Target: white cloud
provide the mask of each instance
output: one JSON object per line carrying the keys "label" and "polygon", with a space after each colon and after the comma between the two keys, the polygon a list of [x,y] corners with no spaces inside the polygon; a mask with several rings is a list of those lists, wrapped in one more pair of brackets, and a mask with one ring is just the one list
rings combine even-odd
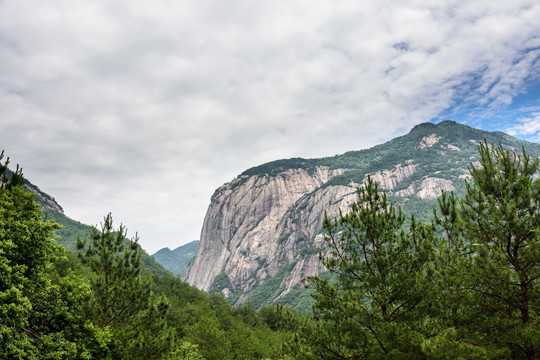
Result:
{"label": "white cloud", "polygon": [[[414,124],[432,119],[447,109],[481,104],[481,117],[508,105],[534,75],[540,52],[540,5],[533,1],[446,2],[340,1],[153,1],[121,1],[7,0],[0,3],[0,131],[3,148],[24,167],[29,178],[58,199],[69,215],[85,222],[97,223],[109,210],[130,229],[139,230],[142,245],[152,252],[163,246],[175,246],[198,237],[205,210],[213,190],[248,167],[279,158],[325,156],[374,145],[409,130]],[[532,128],[534,121],[518,123],[513,131],[524,131],[520,126]]]}
{"label": "white cloud", "polygon": [[528,137],[532,141],[538,141],[540,138],[540,108],[531,108],[533,109],[528,109],[529,113],[529,117],[524,117],[517,119],[516,123],[512,126],[508,127],[506,130],[507,133],[514,136],[524,136]]}

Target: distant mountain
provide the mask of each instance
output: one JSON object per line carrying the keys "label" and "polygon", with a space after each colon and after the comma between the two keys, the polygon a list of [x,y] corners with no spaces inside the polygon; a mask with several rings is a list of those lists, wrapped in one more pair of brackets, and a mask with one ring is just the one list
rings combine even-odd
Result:
{"label": "distant mountain", "polygon": [[195,256],[200,242],[200,241],[196,240],[181,246],[171,251],[169,248],[163,248],[151,256],[166,269],[175,275],[182,275],[185,270],[190,262]]}
{"label": "distant mountain", "polygon": [[[35,194],[35,201],[41,206],[44,216],[57,222],[62,225],[62,229],[56,230],[58,237],[57,242],[69,251],[76,251],[76,241],[78,234],[82,237],[87,236],[90,232],[92,226],[80,222],[72,219],[64,214],[64,210],[52,196],[40,190],[40,188],[25,178],[24,183],[26,188],[31,192]],[[142,267],[151,274],[161,275],[169,272],[159,264],[143,250],[142,261]],[[8,169],[8,177],[11,173]],[[104,215],[106,214],[106,210],[104,210]]]}
{"label": "distant mountain", "polygon": [[[63,227],[55,232],[58,236],[57,242],[68,250],[74,252],[78,251],[76,242],[77,236],[84,238],[85,236],[89,236],[92,226],[82,223],[71,218],[62,213],[49,209],[43,209],[43,215],[50,219],[54,220]],[[169,273],[166,269],[157,262],[154,258],[149,255],[142,248],[142,269],[150,273],[157,275],[163,275]]]}
{"label": "distant mountain", "polygon": [[407,134],[367,150],[353,151],[340,155],[317,159],[296,158],[271,162],[246,170],[235,179],[217,189],[212,198],[204,221],[198,253],[182,276],[188,283],[208,292],[221,292],[233,305],[248,301],[257,307],[276,300],[301,308],[306,305],[300,280],[307,276],[319,274],[325,270],[318,262],[317,250],[324,244],[321,226],[325,210],[332,218],[338,214],[339,208],[346,212],[356,197],[355,191],[370,174],[393,203],[401,206],[406,214],[414,214],[417,220],[428,222],[442,190],[453,191],[460,197],[464,193],[469,164],[477,160],[479,143],[485,139],[490,143],[499,144],[514,151],[520,151],[523,146],[530,155],[540,155],[540,145],[523,141],[500,132],[487,132],[448,121],[437,124],[426,123],[416,126]]}

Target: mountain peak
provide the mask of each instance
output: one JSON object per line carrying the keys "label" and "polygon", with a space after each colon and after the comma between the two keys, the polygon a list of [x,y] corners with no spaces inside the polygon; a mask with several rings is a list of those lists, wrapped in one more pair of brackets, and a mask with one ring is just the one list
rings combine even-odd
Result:
{"label": "mountain peak", "polygon": [[331,217],[336,217],[340,210],[346,211],[356,197],[356,190],[370,175],[379,185],[379,189],[386,192],[391,202],[400,206],[406,214],[414,214],[417,221],[428,221],[442,191],[454,191],[458,197],[464,192],[469,164],[476,159],[478,144],[485,139],[489,142],[501,143],[508,148],[520,148],[522,144],[531,155],[540,155],[540,145],[524,142],[507,135],[479,130],[451,121],[443,121],[437,124],[425,123],[417,125],[407,134],[372,148],[319,159],[299,159],[279,160],[251,168],[239,177],[217,189],[206,214],[197,255],[184,274],[184,279],[201,289],[221,292],[232,303],[250,302],[257,307],[272,301],[280,301],[295,304],[301,291],[300,280],[307,276],[316,275],[325,270],[318,261],[317,251],[324,243],[320,229],[325,212]]}
{"label": "mountain peak", "polygon": [[182,275],[185,269],[188,265],[190,261],[194,258],[197,252],[199,241],[197,240],[188,243],[184,245],[178,247],[173,250],[168,248],[163,248],[158,251],[154,254],[152,256],[155,260],[165,268],[175,275]]}

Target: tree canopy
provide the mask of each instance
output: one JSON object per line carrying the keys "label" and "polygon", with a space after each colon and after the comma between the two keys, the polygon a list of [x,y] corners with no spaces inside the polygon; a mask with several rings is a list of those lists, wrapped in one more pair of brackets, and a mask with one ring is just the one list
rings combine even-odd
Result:
{"label": "tree canopy", "polygon": [[333,275],[330,280],[315,276],[307,282],[314,290],[313,319],[293,322],[296,336],[292,347],[306,359],[368,359],[391,358],[492,359],[496,358],[533,359],[540,353],[540,290],[538,285],[540,274],[540,186],[538,158],[533,159],[523,150],[521,154],[484,142],[479,147],[479,163],[470,166],[471,180],[466,183],[466,196],[457,200],[452,193],[441,195],[432,226],[419,224],[412,218],[409,230],[404,229],[405,220],[400,209],[392,206],[370,178],[358,192],[358,198],[349,211],[333,220],[326,217],[324,223],[327,249],[320,249],[320,261]]}
{"label": "tree canopy", "polygon": [[26,191],[21,168],[8,175],[8,160],[0,159],[0,359],[350,359],[536,359],[540,353],[540,177],[539,159],[485,142],[479,146],[479,161],[470,165],[471,178],[466,184],[466,194],[461,200],[452,193],[442,193],[431,223],[423,224],[405,216],[369,178],[357,192],[357,200],[335,219],[324,218],[325,246],[319,250],[319,259],[328,272],[305,280],[315,301],[311,314],[303,314],[282,306],[265,306],[257,312],[250,303],[233,309],[221,294],[208,295],[190,286],[171,274],[145,272],[141,265],[142,250],[135,239],[127,239],[125,227],[114,228],[111,214],[105,217],[100,227],[94,227],[87,239],[79,241],[79,256],[67,251],[56,243],[55,231],[60,225],[44,217],[32,194]]}

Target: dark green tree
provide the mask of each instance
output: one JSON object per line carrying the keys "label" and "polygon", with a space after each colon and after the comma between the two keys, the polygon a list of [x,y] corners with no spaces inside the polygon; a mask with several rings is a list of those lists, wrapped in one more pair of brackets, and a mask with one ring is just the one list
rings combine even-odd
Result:
{"label": "dark green tree", "polygon": [[486,357],[500,357],[533,359],[540,354],[540,291],[539,287],[540,267],[540,198],[539,159],[533,159],[523,151],[520,155],[505,149],[500,145],[496,147],[485,142],[479,146],[480,157],[478,165],[471,165],[470,172],[472,179],[467,185],[467,192],[464,199],[457,201],[451,196],[442,198],[440,213],[436,220],[445,229],[446,247],[440,254],[447,257],[444,262],[447,299],[452,299],[451,325],[455,328],[454,342],[466,342],[484,350]]}
{"label": "dark green tree", "polygon": [[[0,178],[2,182],[0,189],[0,359],[85,359],[102,356],[107,342],[107,335],[96,328],[82,316],[84,306],[91,296],[89,289],[77,278],[70,276],[59,278],[55,276],[54,262],[64,254],[64,249],[56,245],[54,231],[60,227],[55,222],[42,219],[40,207],[34,200],[34,196],[23,187],[23,176],[20,167],[8,176],[7,161],[0,166]],[[0,162],[3,156],[3,152],[0,156]]]}
{"label": "dark green tree", "polygon": [[110,329],[113,335],[112,357],[120,359],[154,359],[159,358],[170,349],[170,343],[173,337],[173,332],[165,325],[165,320],[168,309],[168,301],[165,297],[158,298],[154,297],[151,289],[152,285],[150,276],[143,276],[141,268],[141,259],[142,251],[137,242],[137,236],[132,241],[126,238],[127,230],[121,224],[118,230],[113,229],[113,218],[109,213],[104,219],[99,231],[95,226],[90,234],[91,242],[87,245],[85,240],[78,239],[78,249],[85,249],[81,256],[83,262],[87,263],[94,273],[91,283],[94,294],[94,300],[90,306],[90,312],[92,319],[98,323],[100,327]]}
{"label": "dark green tree", "polygon": [[304,346],[302,352],[307,357],[329,359],[423,358],[421,347],[424,337],[423,321],[429,316],[429,298],[431,270],[428,264],[432,255],[434,236],[431,228],[417,223],[412,219],[409,231],[404,231],[405,216],[388,201],[385,194],[378,191],[377,185],[369,177],[367,181],[357,192],[357,200],[347,214],[340,213],[338,219],[332,220],[326,216],[323,225],[326,235],[325,239],[328,250],[321,250],[319,254],[320,261],[335,277],[335,282],[314,277],[307,280],[315,289],[313,312],[315,323],[305,327],[301,335],[312,346],[310,351]]}

